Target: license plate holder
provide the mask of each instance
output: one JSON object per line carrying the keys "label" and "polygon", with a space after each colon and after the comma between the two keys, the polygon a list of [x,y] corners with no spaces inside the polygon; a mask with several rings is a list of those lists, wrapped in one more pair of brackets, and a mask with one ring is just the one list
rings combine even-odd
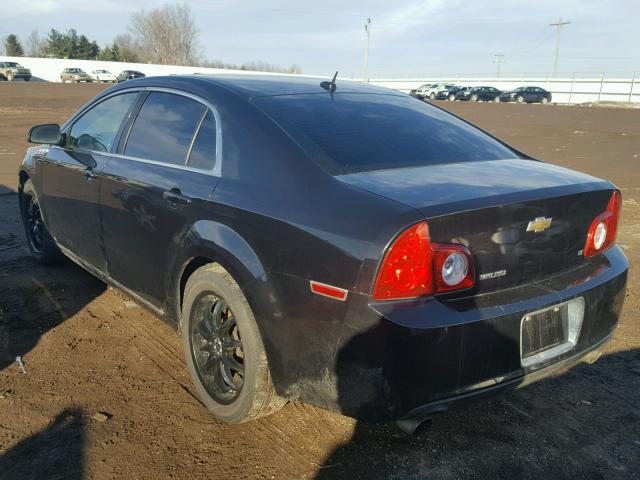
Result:
{"label": "license plate holder", "polygon": [[578,298],[528,313],[522,317],[520,329],[520,343],[521,365],[527,367],[549,360],[573,349],[577,342],[584,317],[584,297]]}

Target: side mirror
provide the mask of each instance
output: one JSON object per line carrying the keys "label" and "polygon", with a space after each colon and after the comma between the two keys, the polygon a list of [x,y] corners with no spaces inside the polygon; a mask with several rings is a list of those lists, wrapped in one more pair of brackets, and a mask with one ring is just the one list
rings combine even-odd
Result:
{"label": "side mirror", "polygon": [[61,139],[61,135],[60,126],[57,124],[44,124],[32,127],[29,131],[28,136],[28,140],[30,143],[41,144],[52,144],[56,145],[60,143]]}

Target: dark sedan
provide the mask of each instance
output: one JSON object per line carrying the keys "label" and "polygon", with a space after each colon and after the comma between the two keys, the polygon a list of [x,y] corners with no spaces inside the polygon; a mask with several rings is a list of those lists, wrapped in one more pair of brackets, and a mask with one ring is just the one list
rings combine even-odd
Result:
{"label": "dark sedan", "polygon": [[139,71],[131,70],[123,70],[116,78],[116,82],[118,83],[133,79],[145,77],[146,75],[143,73]]}
{"label": "dark sedan", "polygon": [[456,100],[477,102],[478,101],[490,101],[499,102],[501,92],[494,87],[486,86],[480,86],[478,87],[474,87],[463,89],[457,92],[455,98]]}
{"label": "dark sedan", "polygon": [[500,101],[503,102],[532,103],[539,103],[546,104],[551,102],[551,93],[539,87],[533,87],[519,87],[511,91],[503,92],[500,96]]}
{"label": "dark sedan", "polygon": [[446,100],[453,101],[456,99],[456,95],[459,91],[470,88],[469,87],[455,86],[448,86],[446,89],[438,91],[435,96],[435,100]]}
{"label": "dark sedan", "polygon": [[456,403],[529,383],[575,363],[607,341],[616,326],[624,298],[628,264],[615,242],[621,201],[620,192],[607,181],[530,158],[457,117],[398,92],[352,82],[273,76],[193,76],[152,77],[110,87],[87,104],[61,127],[51,124],[31,128],[28,140],[41,145],[29,149],[19,172],[19,199],[30,250],[36,260],[47,264],[66,256],[106,282],[118,287],[177,329],[183,341],[187,364],[200,399],[224,422],[241,422],[271,413],[289,400],[302,401],[362,419],[398,419],[405,430],[412,431],[422,420]]}

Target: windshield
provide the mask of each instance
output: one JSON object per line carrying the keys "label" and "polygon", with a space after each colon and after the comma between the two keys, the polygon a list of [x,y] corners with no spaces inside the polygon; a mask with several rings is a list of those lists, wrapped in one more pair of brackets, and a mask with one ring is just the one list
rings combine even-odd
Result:
{"label": "windshield", "polygon": [[12,62],[7,62],[5,63],[6,67],[19,67],[20,65],[18,63]]}
{"label": "windshield", "polygon": [[311,94],[272,96],[255,98],[254,102],[279,124],[315,159],[331,174],[346,174],[355,172],[461,162],[518,158],[517,154],[502,144],[471,125],[444,111],[406,96],[371,94]]}

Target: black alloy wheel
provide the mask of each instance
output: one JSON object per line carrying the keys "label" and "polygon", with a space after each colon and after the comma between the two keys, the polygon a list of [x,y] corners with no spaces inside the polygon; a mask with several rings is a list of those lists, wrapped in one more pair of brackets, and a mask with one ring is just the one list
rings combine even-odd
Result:
{"label": "black alloy wheel", "polygon": [[223,299],[211,293],[205,293],[196,300],[190,321],[191,356],[199,378],[206,390],[216,402],[225,405],[232,403],[239,395],[243,387],[245,370],[243,345],[236,319],[232,311]]}
{"label": "black alloy wheel", "polygon": [[25,216],[27,239],[33,251],[42,255],[45,237],[45,227],[42,218],[39,205],[36,199],[32,195],[27,195],[25,199]]}
{"label": "black alloy wheel", "polygon": [[42,264],[48,264],[60,262],[65,258],[50,234],[44,222],[39,202],[32,184],[31,180],[26,180],[20,193],[20,211],[25,231],[25,235],[31,256]]}

